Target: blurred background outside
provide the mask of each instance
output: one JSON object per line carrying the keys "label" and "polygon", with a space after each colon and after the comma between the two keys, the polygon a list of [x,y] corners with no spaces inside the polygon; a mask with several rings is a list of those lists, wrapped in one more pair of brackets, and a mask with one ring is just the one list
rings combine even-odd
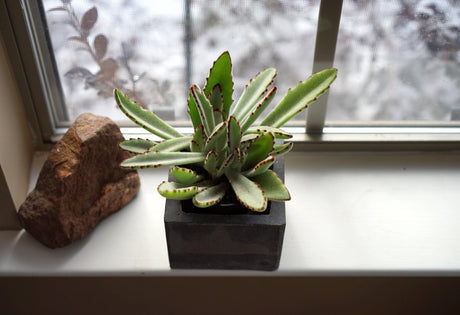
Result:
{"label": "blurred background outside", "polygon": [[[188,82],[203,86],[213,61],[226,49],[232,56],[235,88],[234,100],[238,98],[249,79],[268,66],[277,68],[278,74],[275,84],[278,88],[278,94],[272,106],[286,93],[287,89],[306,79],[311,73],[320,0],[220,0],[214,1],[190,0],[190,25],[185,18],[186,0],[154,1],[111,0],[43,0],[44,11],[69,119],[73,121],[80,113],[87,112],[108,116],[117,121],[127,119],[116,106],[112,96],[113,87],[120,88],[143,106],[157,113],[165,119],[181,121],[187,119]],[[339,68],[339,76],[330,92],[326,120],[343,121],[397,121],[404,120],[441,121],[455,120],[460,107],[460,0],[344,0],[334,67]],[[191,48],[190,63],[187,64],[186,45]],[[305,114],[295,118],[300,122],[305,123]],[[192,70],[187,78],[187,69]]]}

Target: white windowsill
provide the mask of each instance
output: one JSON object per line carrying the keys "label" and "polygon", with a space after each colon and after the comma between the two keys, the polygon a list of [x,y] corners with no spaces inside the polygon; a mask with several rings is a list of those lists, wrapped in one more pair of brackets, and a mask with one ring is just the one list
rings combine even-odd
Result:
{"label": "white windowsill", "polygon": [[[168,261],[163,221],[164,198],[156,192],[157,185],[166,178],[167,169],[140,170],[141,186],[139,194],[128,206],[104,220],[88,237],[65,248],[52,250],[42,245],[24,231],[0,231],[0,276],[27,275],[39,276],[126,275],[140,276],[147,275],[390,275],[460,275],[460,152],[440,153],[358,153],[306,153],[294,152],[286,157],[286,183],[293,197],[286,205],[287,222],[280,267],[278,272],[170,270]],[[37,152],[34,162],[31,181],[33,186],[46,154]]]}

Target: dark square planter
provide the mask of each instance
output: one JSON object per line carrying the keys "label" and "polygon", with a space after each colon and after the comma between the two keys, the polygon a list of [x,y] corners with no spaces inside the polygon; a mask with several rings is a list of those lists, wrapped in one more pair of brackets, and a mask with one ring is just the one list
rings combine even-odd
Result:
{"label": "dark square planter", "polygon": [[[191,269],[234,269],[257,270],[276,270],[279,265],[286,221],[285,216],[285,202],[270,201],[265,213],[256,213],[249,210],[240,205],[223,206],[230,209],[222,209],[219,205],[206,209],[200,209],[195,213],[196,208],[189,202],[167,199],[164,218],[169,258],[171,268]],[[284,161],[283,157],[278,157],[272,168],[284,182]],[[233,211],[237,214],[226,214]],[[219,213],[221,209],[225,214]]]}

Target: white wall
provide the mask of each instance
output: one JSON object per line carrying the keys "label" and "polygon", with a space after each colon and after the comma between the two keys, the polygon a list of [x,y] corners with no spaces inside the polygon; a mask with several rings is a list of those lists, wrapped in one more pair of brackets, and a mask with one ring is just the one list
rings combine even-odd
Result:
{"label": "white wall", "polygon": [[6,52],[4,41],[0,33],[0,95],[1,99],[0,104],[0,163],[10,190],[13,201],[17,209],[25,199],[27,192],[29,177],[29,172],[33,154],[33,150],[30,133],[28,129],[20,96],[13,75]]}

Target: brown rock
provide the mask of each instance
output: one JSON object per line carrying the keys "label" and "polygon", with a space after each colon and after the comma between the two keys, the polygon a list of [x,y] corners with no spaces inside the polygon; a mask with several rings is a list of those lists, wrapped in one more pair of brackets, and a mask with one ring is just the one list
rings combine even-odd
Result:
{"label": "brown rock", "polygon": [[79,116],[64,136],[53,148],[40,173],[36,186],[19,209],[18,215],[22,226],[39,241],[51,248],[63,247],[84,237],[92,231],[101,220],[125,206],[137,194],[140,184],[137,172],[124,170],[119,167],[121,161],[129,157],[129,153],[119,148],[119,143],[124,140],[118,126],[109,118],[86,113]]}

